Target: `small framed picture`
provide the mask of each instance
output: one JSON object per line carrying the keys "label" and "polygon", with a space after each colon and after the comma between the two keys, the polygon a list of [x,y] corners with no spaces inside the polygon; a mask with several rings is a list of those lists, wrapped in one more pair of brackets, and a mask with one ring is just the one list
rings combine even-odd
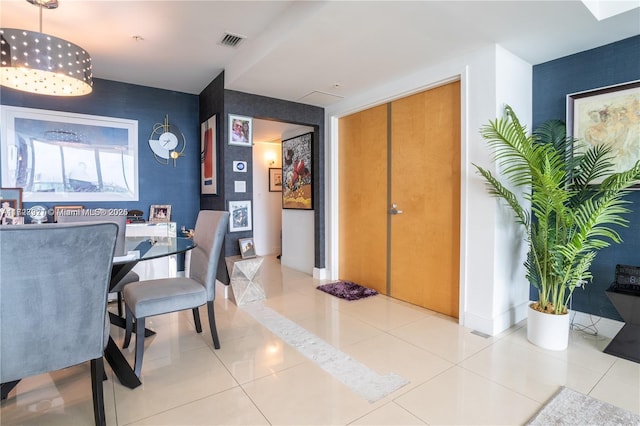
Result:
{"label": "small framed picture", "polygon": [[58,222],[58,218],[61,216],[78,216],[82,213],[83,207],[82,205],[58,205],[54,207],[54,222]]}
{"label": "small framed picture", "polygon": [[22,210],[22,188],[0,188],[0,224],[16,224],[20,223],[18,218],[23,217],[24,213]]}
{"label": "small framed picture", "polygon": [[171,205],[151,205],[150,209],[149,222],[153,223],[157,223],[170,222],[171,209]]}
{"label": "small framed picture", "polygon": [[269,168],[269,192],[282,192],[282,168]]}
{"label": "small framed picture", "polygon": [[250,147],[252,146],[252,118],[248,117],[229,114],[229,145],[245,146]]}
{"label": "small framed picture", "polygon": [[229,201],[229,211],[230,215],[229,226],[229,232],[247,231],[252,229],[252,220],[251,203],[250,199],[245,201]]}
{"label": "small framed picture", "polygon": [[239,241],[240,251],[242,259],[252,258],[256,257],[255,247],[254,243],[253,238],[242,238],[237,241]]}
{"label": "small framed picture", "polygon": [[0,224],[5,225],[10,224],[14,224],[14,219],[17,218],[20,211],[18,207],[18,200],[14,199],[3,198],[0,202]]}

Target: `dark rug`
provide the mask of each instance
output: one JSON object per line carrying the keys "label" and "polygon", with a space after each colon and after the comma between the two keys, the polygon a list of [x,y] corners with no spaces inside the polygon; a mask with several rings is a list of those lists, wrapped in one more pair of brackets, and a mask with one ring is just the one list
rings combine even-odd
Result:
{"label": "dark rug", "polygon": [[318,286],[317,289],[340,298],[351,301],[376,295],[379,293],[376,290],[364,287],[355,283],[347,281],[338,281],[340,282],[331,283]]}

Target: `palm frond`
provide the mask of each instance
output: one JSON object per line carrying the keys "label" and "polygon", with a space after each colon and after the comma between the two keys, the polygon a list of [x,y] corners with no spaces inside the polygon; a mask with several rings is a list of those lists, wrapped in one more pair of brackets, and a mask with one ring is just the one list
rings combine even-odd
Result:
{"label": "palm frond", "polygon": [[[486,182],[489,194],[502,199],[514,212],[516,222],[524,226],[529,250],[524,264],[527,279],[538,290],[539,300],[543,306],[551,304],[557,314],[566,311],[566,303],[576,286],[591,279],[590,267],[598,251],[623,240],[615,228],[627,226],[628,221],[624,216],[630,212],[626,198],[630,186],[640,181],[640,160],[632,169],[619,173],[612,173],[611,149],[605,146],[582,146],[582,142],[566,136],[566,129],[560,120],[552,120],[544,123],[529,136],[511,108],[507,105],[504,117],[489,122],[480,132],[490,147],[497,169],[497,176],[477,165],[473,164]],[[504,178],[510,188],[522,189],[521,197],[530,202],[530,210],[524,208],[519,199],[499,178]],[[605,178],[599,186],[592,184]]]}

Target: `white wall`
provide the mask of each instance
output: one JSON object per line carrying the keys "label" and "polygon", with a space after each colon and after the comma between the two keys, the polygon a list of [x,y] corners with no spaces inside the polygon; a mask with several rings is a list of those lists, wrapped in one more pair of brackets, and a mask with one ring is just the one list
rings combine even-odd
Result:
{"label": "white wall", "polygon": [[281,264],[290,268],[313,275],[314,271],[314,220],[313,211],[305,210],[301,210],[283,209],[283,231],[282,238],[283,242],[282,251]]}
{"label": "white wall", "polygon": [[[255,142],[253,146],[253,235],[256,252],[259,256],[280,254],[281,248],[282,208],[282,192],[269,192],[269,168],[281,168],[281,142]],[[274,160],[274,164],[269,163]]]}
{"label": "white wall", "polygon": [[472,162],[490,168],[491,160],[486,144],[479,134],[479,128],[501,113],[504,103],[508,101],[514,108],[525,125],[531,123],[532,78],[531,65],[525,63],[497,45],[493,45],[395,80],[359,96],[347,99],[326,109],[326,124],[328,141],[326,145],[327,171],[327,265],[329,276],[336,280],[338,276],[338,179],[337,175],[339,134],[337,128],[339,117],[418,92],[457,79],[461,81],[462,128],[461,133],[461,187],[460,322],[465,326],[493,336],[524,317],[522,297],[529,289],[520,272],[524,258],[522,248],[513,246],[518,234],[515,224],[504,217],[504,211],[496,200],[487,194],[484,184],[473,168]]}

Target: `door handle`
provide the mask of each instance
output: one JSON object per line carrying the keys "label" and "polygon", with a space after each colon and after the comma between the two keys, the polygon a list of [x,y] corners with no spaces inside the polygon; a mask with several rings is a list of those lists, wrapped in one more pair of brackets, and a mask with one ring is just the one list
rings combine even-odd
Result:
{"label": "door handle", "polygon": [[393,215],[402,214],[403,212],[402,210],[398,210],[397,208],[397,204],[394,203],[389,211],[389,214]]}

